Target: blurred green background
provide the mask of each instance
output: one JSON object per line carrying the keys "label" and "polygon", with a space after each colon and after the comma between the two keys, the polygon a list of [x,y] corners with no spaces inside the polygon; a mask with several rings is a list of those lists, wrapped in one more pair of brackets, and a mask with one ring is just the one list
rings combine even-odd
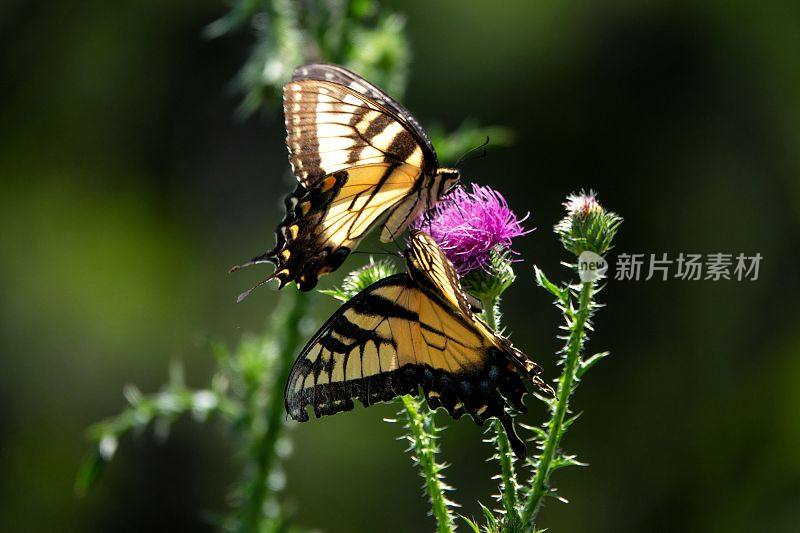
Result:
{"label": "blurred green background", "polygon": [[[614,352],[587,377],[574,402],[585,413],[564,444],[592,466],[556,473],[555,484],[571,504],[548,503],[540,523],[555,532],[724,531],[800,531],[800,316],[798,272],[800,220],[800,3],[792,2],[479,2],[396,0],[388,6],[406,14],[414,58],[406,104],[426,124],[437,121],[454,128],[466,117],[516,129],[519,142],[466,165],[466,177],[500,189],[538,229],[518,244],[525,260],[505,304],[505,321],[516,343],[554,375],[558,313],[530,275],[534,261],[556,278],[566,276],[561,248],[551,232],[566,194],[582,187],[597,189],[604,204],[625,216],[617,253],[759,252],[765,257],[756,282],[609,282],[589,349]],[[163,383],[170,360],[184,362],[190,385],[203,385],[214,368],[208,338],[235,343],[245,331],[260,331],[276,301],[274,289],[264,289],[239,306],[233,298],[266,271],[226,276],[227,267],[273,245],[273,227],[283,215],[278,200],[289,190],[281,113],[237,121],[230,83],[253,43],[250,34],[204,42],[201,28],[226,11],[218,1],[39,2],[7,0],[0,4],[0,350],[0,525],[7,531],[211,530],[209,516],[226,509],[226,494],[238,474],[222,429],[182,421],[163,445],[149,433],[126,441],[94,491],[84,499],[74,497],[71,483],[85,448],[84,427],[123,408],[122,386],[134,382],[147,392]],[[296,428],[287,489],[301,524],[334,532],[404,532],[432,530],[418,479],[394,427],[380,420],[396,410],[391,404],[317,420]],[[465,419],[449,424],[442,446],[464,515],[478,514],[477,499],[489,504],[494,470],[477,426]],[[337,305],[320,294],[313,305],[320,321]],[[530,423],[542,420],[541,407],[531,402]]]}

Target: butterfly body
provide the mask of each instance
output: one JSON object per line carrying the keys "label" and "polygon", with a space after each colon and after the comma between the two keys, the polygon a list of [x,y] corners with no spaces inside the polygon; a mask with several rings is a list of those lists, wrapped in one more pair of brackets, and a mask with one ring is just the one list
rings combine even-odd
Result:
{"label": "butterfly body", "polygon": [[404,107],[366,80],[342,67],[326,64],[309,64],[296,69],[292,80],[284,88],[284,109],[290,165],[299,185],[286,201],[287,215],[278,227],[277,244],[274,249],[253,259],[248,264],[273,262],[276,270],[267,280],[278,279],[281,287],[294,281],[301,290],[311,290],[317,283],[319,276],[335,270],[371,229],[382,224],[381,241],[388,242],[400,236],[416,217],[433,206],[460,181],[459,170],[440,167],[430,139],[416,120]]}
{"label": "butterfly body", "polygon": [[493,332],[472,313],[469,299],[461,288],[455,270],[433,240],[423,232],[414,232],[406,260],[408,272],[388,277],[372,285],[351,299],[334,314],[304,348],[293,367],[285,391],[287,411],[292,418],[302,421],[309,420],[305,409],[310,405],[318,417],[352,409],[356,398],[366,406],[405,394],[418,394],[420,388],[431,407],[443,407],[456,419],[468,413],[480,425],[489,417],[496,417],[502,422],[518,455],[524,455],[524,445],[515,432],[507,407],[525,410],[522,398],[526,391],[524,379],[543,386],[538,378],[539,368],[504,338]]}

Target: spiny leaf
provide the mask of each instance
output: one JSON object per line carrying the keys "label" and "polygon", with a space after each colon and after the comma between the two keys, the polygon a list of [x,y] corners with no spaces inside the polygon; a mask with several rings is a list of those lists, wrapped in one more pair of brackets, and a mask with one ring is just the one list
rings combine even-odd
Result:
{"label": "spiny leaf", "polygon": [[482,511],[485,519],[489,528],[496,528],[499,522],[497,518],[494,514],[493,511],[488,508],[479,502]]}
{"label": "spiny leaf", "polygon": [[603,352],[597,353],[586,359],[580,364],[576,372],[576,376],[580,379],[588,370],[598,362],[609,355],[610,355],[610,352],[607,351]]}
{"label": "spiny leaf", "polygon": [[518,425],[523,429],[530,431],[535,435],[529,440],[540,440],[546,438],[547,434],[546,430],[544,428],[537,426],[533,426],[525,424],[519,423]]}
{"label": "spiny leaf", "polygon": [[75,493],[80,497],[84,497],[94,485],[103,469],[107,463],[103,458],[98,449],[95,449],[87,453],[80,466],[75,480],[74,487]]}
{"label": "spiny leaf", "polygon": [[553,461],[551,465],[551,471],[554,471],[566,467],[576,466],[580,467],[584,467],[588,466],[588,463],[584,463],[578,460],[576,455],[558,455]]}
{"label": "spiny leaf", "polygon": [[479,526],[471,519],[466,517],[466,516],[459,514],[459,516],[469,527],[473,533],[481,533]]}
{"label": "spiny leaf", "polygon": [[550,281],[542,270],[538,266],[534,266],[534,272],[536,281],[538,285],[546,290],[556,297],[557,301],[564,306],[568,305],[568,297],[567,292]]}
{"label": "spiny leaf", "polygon": [[571,417],[567,418],[564,422],[562,426],[562,432],[565,433],[571,426],[582,414],[582,412],[579,412]]}

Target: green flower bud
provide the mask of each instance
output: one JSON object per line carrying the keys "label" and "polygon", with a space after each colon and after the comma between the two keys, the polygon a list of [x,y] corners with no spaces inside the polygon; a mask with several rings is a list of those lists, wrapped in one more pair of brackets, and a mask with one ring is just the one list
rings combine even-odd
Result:
{"label": "green flower bud", "polygon": [[613,239],[622,221],[621,217],[613,212],[605,210],[597,200],[594,192],[582,192],[568,196],[567,201],[563,204],[567,212],[566,216],[553,228],[560,239],[565,249],[577,256],[584,252],[589,251],[601,256],[605,254],[611,249]]}
{"label": "green flower bud", "polygon": [[484,303],[493,302],[502,295],[505,290],[514,282],[516,277],[512,267],[511,254],[507,248],[497,247],[491,251],[488,264],[481,268],[470,271],[461,278],[462,288]]}

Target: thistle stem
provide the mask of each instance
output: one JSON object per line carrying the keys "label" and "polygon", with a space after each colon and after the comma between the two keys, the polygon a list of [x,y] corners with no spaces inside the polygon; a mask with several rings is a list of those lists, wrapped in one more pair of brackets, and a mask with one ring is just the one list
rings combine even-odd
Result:
{"label": "thistle stem", "polygon": [[[281,352],[273,375],[273,379],[263,385],[267,396],[266,411],[264,415],[265,430],[254,439],[250,448],[250,454],[254,469],[252,489],[245,497],[243,504],[241,523],[243,531],[256,532],[261,530],[261,524],[264,518],[264,505],[269,493],[268,478],[274,468],[277,457],[276,444],[286,427],[283,405],[283,389],[282,384],[286,382],[298,348],[302,341],[300,324],[306,313],[308,298],[308,294],[295,290],[286,291],[280,305],[286,306],[275,320],[275,331],[284,333],[280,345]],[[258,402],[250,402],[249,409],[262,409]],[[262,413],[250,412],[251,420],[256,420]]]}
{"label": "thistle stem", "polygon": [[[408,427],[421,472],[425,480],[425,487],[432,505],[432,513],[436,520],[438,533],[451,533],[455,532],[453,519],[445,495],[445,488],[440,475],[441,466],[436,463],[436,450],[435,435],[426,425],[426,415],[422,411],[424,407],[424,400],[416,399],[409,395],[403,395],[401,399],[405,410],[408,416]],[[432,417],[432,413],[428,413],[428,417]]]}
{"label": "thistle stem", "polygon": [[502,425],[499,420],[493,420],[493,426],[496,436],[497,457],[501,468],[501,496],[504,508],[507,514],[513,514],[518,516],[517,504],[518,500],[517,495],[517,483],[512,450],[508,438]]}
{"label": "thistle stem", "polygon": [[[497,449],[497,458],[500,466],[501,486],[501,498],[505,512],[518,518],[517,501],[518,503],[516,474],[514,466],[513,453],[505,430],[499,420],[493,420],[492,427],[495,434],[495,442]],[[499,305],[500,297],[498,296],[484,303],[483,320],[493,331],[497,331],[499,327]]]}
{"label": "thistle stem", "polygon": [[487,302],[482,302],[484,306],[481,316],[486,324],[494,331],[497,331],[500,325],[499,322],[499,296]]}
{"label": "thistle stem", "polygon": [[534,523],[548,489],[552,463],[563,435],[563,427],[566,415],[569,409],[569,399],[573,391],[585,336],[585,327],[591,312],[594,282],[582,283],[579,299],[579,307],[570,328],[570,333],[567,344],[563,371],[559,379],[556,401],[552,416],[549,422],[542,452],[537,461],[535,467],[536,471],[532,483],[530,493],[522,514],[523,523],[530,524]]}

